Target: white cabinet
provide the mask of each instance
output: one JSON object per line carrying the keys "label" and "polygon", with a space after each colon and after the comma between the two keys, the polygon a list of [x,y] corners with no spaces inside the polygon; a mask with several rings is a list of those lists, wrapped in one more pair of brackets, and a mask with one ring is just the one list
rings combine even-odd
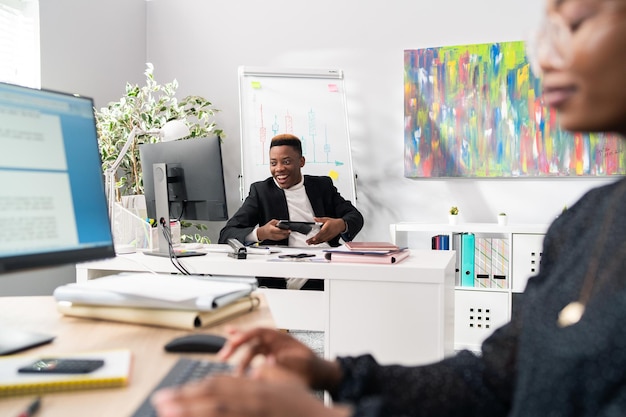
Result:
{"label": "white cabinet", "polygon": [[505,291],[469,290],[458,287],[455,291],[454,345],[456,350],[464,348],[472,350],[480,350],[480,344],[493,330],[507,322],[510,318],[510,309],[511,301],[509,296]]}
{"label": "white cabinet", "polygon": [[[475,280],[476,286],[460,286],[461,262],[457,256],[457,285],[455,291],[455,304],[454,345],[455,349],[464,349],[479,350],[482,342],[492,331],[510,320],[512,310],[515,306],[515,294],[523,292],[528,278],[537,273],[541,256],[543,239],[549,225],[539,224],[521,224],[499,225],[495,223],[471,223],[452,225],[403,222],[390,225],[391,241],[400,246],[430,248],[432,235],[448,235],[449,250],[458,250],[459,241],[458,236],[464,233],[474,234],[477,242],[491,241],[500,243],[500,248],[505,248],[501,256],[504,261],[504,271],[498,271],[498,279],[494,280],[492,273],[490,282],[484,285],[479,283],[484,281]],[[474,273],[483,272],[476,266]]]}

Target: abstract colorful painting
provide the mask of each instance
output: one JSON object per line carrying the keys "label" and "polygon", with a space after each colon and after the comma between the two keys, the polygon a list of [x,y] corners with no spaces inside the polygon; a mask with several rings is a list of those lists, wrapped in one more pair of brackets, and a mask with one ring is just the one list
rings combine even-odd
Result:
{"label": "abstract colorful painting", "polygon": [[559,129],[556,112],[543,105],[541,97],[541,80],[533,75],[526,57],[524,42],[504,42],[499,43],[406,50],[404,54],[405,122],[405,177],[559,177],[623,175],[626,171],[626,155],[622,141],[613,135],[595,134],[572,134]]}

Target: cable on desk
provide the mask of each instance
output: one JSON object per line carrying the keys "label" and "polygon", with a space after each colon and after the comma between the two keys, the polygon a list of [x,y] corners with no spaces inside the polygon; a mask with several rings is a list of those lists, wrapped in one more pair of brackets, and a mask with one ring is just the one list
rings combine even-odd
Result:
{"label": "cable on desk", "polygon": [[163,234],[168,245],[169,256],[170,260],[174,266],[181,274],[186,275],[191,275],[191,273],[182,265],[180,261],[176,255],[173,245],[171,233],[169,227],[165,224],[165,220],[161,219]]}

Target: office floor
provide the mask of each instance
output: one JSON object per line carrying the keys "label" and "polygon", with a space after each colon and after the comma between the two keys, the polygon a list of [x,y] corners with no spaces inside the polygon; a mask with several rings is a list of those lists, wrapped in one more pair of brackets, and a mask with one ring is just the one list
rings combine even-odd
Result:
{"label": "office floor", "polygon": [[[305,344],[320,356],[324,356],[324,333],[322,332],[307,331],[297,330],[289,330],[289,334],[300,341]],[[324,400],[324,391],[314,391],[315,395],[321,400]]]}
{"label": "office floor", "polygon": [[320,356],[324,356],[324,336],[323,332],[306,331],[296,330],[290,330],[289,332],[292,336],[308,346],[309,347]]}

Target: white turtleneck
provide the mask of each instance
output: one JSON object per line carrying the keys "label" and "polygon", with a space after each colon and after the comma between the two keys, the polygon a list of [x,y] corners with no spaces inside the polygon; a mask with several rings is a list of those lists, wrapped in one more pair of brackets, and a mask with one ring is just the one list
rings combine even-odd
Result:
{"label": "white turtleneck", "polygon": [[[286,198],[289,216],[289,219],[276,219],[282,220],[314,222],[314,212],[304,186],[304,176],[298,183],[287,189],[283,189]],[[312,229],[307,235],[297,232],[291,232],[289,236],[288,246],[293,247],[329,247],[328,243],[324,242],[316,245],[309,245],[305,241],[319,232],[320,226],[314,225]],[[307,279],[301,278],[287,278],[287,289],[299,289],[306,283]],[[259,241],[257,234],[258,226],[248,236],[247,240]],[[280,187],[274,178],[275,186]]]}
{"label": "white turtleneck", "polygon": [[[306,192],[304,185],[304,176],[298,183],[287,189],[283,189],[287,202],[289,217],[288,219],[276,219],[279,220],[301,221],[310,222],[314,222],[314,214],[312,206]],[[328,243],[324,242],[316,245],[309,245],[305,241],[319,232],[320,226],[314,225],[311,231],[306,235],[296,232],[292,232],[289,237],[288,246],[293,247],[329,247]],[[248,241],[259,241],[257,234],[257,230],[259,226],[257,226],[246,239]],[[276,186],[280,188],[277,182],[274,180]]]}

